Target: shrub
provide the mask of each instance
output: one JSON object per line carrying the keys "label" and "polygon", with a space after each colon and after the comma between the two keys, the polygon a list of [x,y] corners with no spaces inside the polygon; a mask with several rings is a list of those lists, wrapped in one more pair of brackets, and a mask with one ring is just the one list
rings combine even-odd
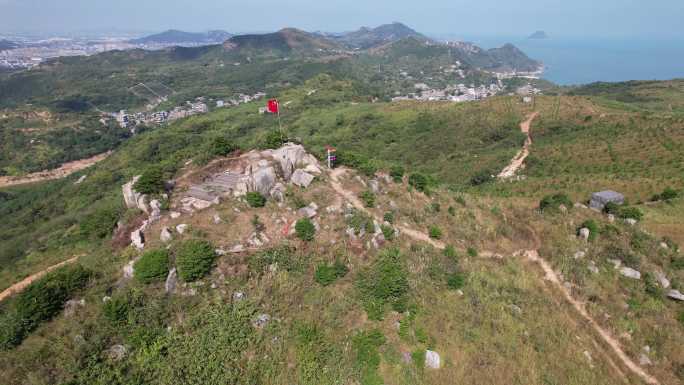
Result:
{"label": "shrub", "polygon": [[663,296],[664,292],[653,273],[648,272],[644,274],[645,292],[654,298],[660,298]]}
{"label": "shrub", "polygon": [[454,272],[456,273],[449,274],[447,278],[447,285],[449,289],[453,290],[457,290],[463,288],[465,284],[465,280],[466,278],[464,274],[460,272]]}
{"label": "shrub", "polygon": [[315,236],[316,230],[315,226],[309,218],[304,218],[297,221],[295,228],[296,236],[302,240],[309,242],[313,240]]}
{"label": "shrub", "polygon": [[281,147],[285,143],[286,139],[284,135],[278,130],[273,129],[269,131],[266,135],[262,143],[262,148],[269,149],[276,149]]}
{"label": "shrub", "polygon": [[612,214],[617,216],[619,213],[621,206],[613,202],[609,202],[603,207],[603,212],[607,214]]}
{"label": "shrub", "polygon": [[145,252],[141,257],[134,265],[134,275],[137,280],[142,283],[151,283],[165,279],[168,273],[169,267],[169,256],[167,251],[162,249]]}
{"label": "shrub", "polygon": [[587,228],[590,232],[588,240],[592,241],[595,240],[599,232],[599,228],[597,223],[594,220],[590,219],[585,221],[579,226],[577,230],[577,234],[579,235],[579,230],[583,228]]}
{"label": "shrub", "polygon": [[441,206],[439,203],[435,202],[432,202],[429,207],[429,211],[433,213],[437,213],[441,211]]}
{"label": "shrub", "polygon": [[470,246],[467,250],[467,254],[469,257],[473,257],[473,258],[478,256],[478,252],[475,248],[471,247]]}
{"label": "shrub", "polygon": [[348,269],[346,265],[337,259],[333,265],[326,264],[322,264],[317,267],[314,275],[315,281],[323,286],[327,286],[333,283],[338,279],[344,277],[348,273]]}
{"label": "shrub", "polygon": [[165,189],[165,184],[162,170],[158,167],[151,167],[142,173],[140,177],[134,186],[135,191],[144,194],[153,194],[162,193]]}
{"label": "shrub", "polygon": [[103,305],[103,316],[109,321],[114,324],[120,324],[125,322],[128,318],[129,313],[130,309],[130,305],[129,298],[124,295],[118,295],[113,297],[107,301]]}
{"label": "shrub", "polygon": [[255,191],[256,192],[248,192],[245,197],[246,200],[250,207],[257,208],[264,207],[266,202],[266,198],[260,193]]}
{"label": "shrub", "polygon": [[355,354],[355,365],[358,369],[360,374],[360,384],[367,385],[382,385],[384,382],[378,371],[381,359],[379,348],[387,341],[381,331],[375,329],[368,331],[362,332],[354,336],[352,340],[352,347]]}
{"label": "shrub", "polygon": [[454,216],[456,215],[456,211],[454,207],[453,206],[449,206],[447,211],[449,215],[453,217]]}
{"label": "shrub", "polygon": [[363,191],[359,196],[360,199],[364,202],[364,206],[368,208],[374,208],[376,203],[376,199],[375,194],[371,191]]}
{"label": "shrub", "polygon": [[447,245],[443,251],[444,256],[452,260],[456,260],[458,257],[457,251],[456,250],[453,245]]}
{"label": "shrub", "polygon": [[555,194],[553,195],[548,195],[543,198],[540,202],[539,207],[542,212],[550,209],[555,210],[559,209],[562,204],[567,208],[571,208],[573,204],[567,195],[563,194]]}
{"label": "shrub", "polygon": [[99,238],[101,239],[111,235],[116,227],[117,222],[119,218],[120,210],[114,206],[100,209],[89,215],[81,222],[80,227],[81,232],[86,236]]}
{"label": "shrub", "polygon": [[395,233],[394,229],[390,226],[384,225],[384,224],[380,226],[384,237],[386,241],[392,241],[394,238]]}
{"label": "shrub", "polygon": [[418,173],[412,173],[409,177],[408,181],[410,186],[411,186],[417,190],[425,193],[428,187],[428,179],[424,174]]}
{"label": "shrub", "polygon": [[477,186],[485,184],[493,180],[494,178],[490,170],[484,170],[479,172],[472,176],[470,180],[470,184],[473,186]]}
{"label": "shrub", "polygon": [[391,176],[395,183],[401,183],[403,179],[404,173],[405,175],[405,170],[402,166],[396,165],[391,168],[390,172],[390,176]]}
{"label": "shrub", "polygon": [[667,187],[659,194],[654,195],[651,200],[654,201],[668,201],[676,198],[680,195],[678,191],[671,188],[672,187]]}
{"label": "shrub", "polygon": [[85,287],[92,274],[81,265],[63,267],[48,274],[44,277],[34,282],[18,295],[15,301],[0,319],[1,332],[0,333],[0,349],[9,349],[20,344],[26,336],[43,322],[48,321],[61,312],[66,301],[77,291]]}
{"label": "shrub", "polygon": [[678,317],[678,320],[681,325],[684,326],[684,310],[681,310]]}
{"label": "shrub", "polygon": [[383,217],[383,220],[391,224],[394,223],[395,217],[395,216],[394,212],[390,211],[389,211],[385,213]]}
{"label": "shrub", "polygon": [[619,218],[624,219],[634,219],[638,221],[642,220],[643,218],[643,213],[639,208],[633,207],[624,207],[619,210],[618,214],[617,214]]}
{"label": "shrub", "polygon": [[429,229],[429,234],[430,238],[437,239],[441,239],[443,234],[441,229],[439,227],[435,226],[431,226]]}
{"label": "shrub", "polygon": [[201,278],[209,272],[213,266],[216,258],[216,254],[213,246],[210,242],[203,240],[188,240],[180,245],[176,253],[176,263],[179,277],[187,282],[195,281]]}
{"label": "shrub", "polygon": [[373,219],[362,211],[358,210],[353,210],[351,216],[347,220],[347,225],[353,229],[354,229],[355,234],[359,235],[363,229],[367,233],[373,233],[374,229]]}
{"label": "shrub", "polygon": [[239,148],[232,143],[226,138],[224,137],[218,137],[213,139],[210,143],[209,148],[210,153],[214,156],[225,156],[229,154],[238,149]]}
{"label": "shrub", "polygon": [[357,287],[360,292],[363,303],[369,318],[376,320],[382,319],[384,315],[386,305],[390,305],[395,310],[401,312],[405,311],[407,306],[409,285],[407,277],[408,273],[401,255],[397,248],[383,250],[369,268],[360,273],[357,283]]}

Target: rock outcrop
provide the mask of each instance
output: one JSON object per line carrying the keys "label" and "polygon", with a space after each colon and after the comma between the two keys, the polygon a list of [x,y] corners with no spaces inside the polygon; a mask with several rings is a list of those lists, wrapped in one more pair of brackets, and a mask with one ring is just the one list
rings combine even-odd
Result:
{"label": "rock outcrop", "polygon": [[440,355],[436,352],[429,350],[427,350],[425,356],[425,367],[432,369],[439,369],[441,365],[441,360]]}

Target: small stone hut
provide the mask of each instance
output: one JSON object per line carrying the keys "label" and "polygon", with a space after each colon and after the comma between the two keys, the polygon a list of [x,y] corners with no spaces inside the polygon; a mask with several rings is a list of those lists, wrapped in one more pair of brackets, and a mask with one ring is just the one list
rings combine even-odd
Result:
{"label": "small stone hut", "polygon": [[620,205],[624,204],[625,199],[623,195],[617,192],[610,190],[603,191],[594,193],[593,192],[590,203],[590,207],[597,210],[603,210],[606,204],[611,203],[611,202]]}

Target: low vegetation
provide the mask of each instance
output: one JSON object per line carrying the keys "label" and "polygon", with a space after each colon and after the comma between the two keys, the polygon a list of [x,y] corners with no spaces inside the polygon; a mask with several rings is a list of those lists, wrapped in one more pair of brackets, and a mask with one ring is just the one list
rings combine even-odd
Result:
{"label": "low vegetation", "polygon": [[139,282],[147,284],[165,279],[169,270],[169,254],[167,250],[158,250],[146,251],[134,265],[134,276]]}
{"label": "low vegetation", "polygon": [[386,311],[390,308],[399,312],[404,312],[407,308],[409,299],[408,294],[409,288],[408,279],[408,275],[403,256],[397,248],[382,250],[370,267],[359,273],[357,284],[363,303],[365,309],[370,319],[382,319]]}
{"label": "low vegetation", "polygon": [[308,242],[313,241],[316,233],[316,228],[311,220],[307,218],[304,218],[297,221],[295,227],[295,232],[298,238],[304,241]]}
{"label": "low vegetation", "polygon": [[201,278],[209,272],[213,266],[216,258],[216,254],[213,245],[207,241],[194,239],[186,241],[181,244],[175,252],[175,259],[179,277],[186,282],[190,282],[195,281]]}

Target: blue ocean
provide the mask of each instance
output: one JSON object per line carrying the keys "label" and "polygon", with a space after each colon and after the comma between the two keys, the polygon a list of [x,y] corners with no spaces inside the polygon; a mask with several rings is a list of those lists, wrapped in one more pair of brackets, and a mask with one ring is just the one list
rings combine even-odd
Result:
{"label": "blue ocean", "polygon": [[546,69],[543,77],[557,84],[564,85],[584,84],[598,81],[659,80],[678,78],[684,78],[684,41],[672,39],[640,39],[576,38],[554,38],[536,40],[517,37],[471,37],[467,39],[485,48],[500,46],[508,42],[514,44],[532,58],[544,62]]}

